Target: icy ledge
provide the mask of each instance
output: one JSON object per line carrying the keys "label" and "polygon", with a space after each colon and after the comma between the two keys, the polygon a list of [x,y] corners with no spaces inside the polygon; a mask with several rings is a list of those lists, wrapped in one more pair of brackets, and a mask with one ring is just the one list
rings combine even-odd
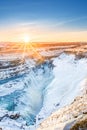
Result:
{"label": "icy ledge", "polygon": [[[79,60],[75,60],[75,56],[71,55],[62,54],[60,57],[56,58],[53,59],[53,63],[55,67],[53,68],[53,72],[51,73],[47,73],[48,69],[48,67],[47,66],[46,74],[44,74],[42,78],[46,81],[45,79],[46,79],[52,74],[54,78],[52,80],[48,85],[42,87],[45,88],[43,89],[42,90],[41,85],[43,80],[40,81],[38,85],[41,86],[38,88],[40,88],[41,93],[43,93],[43,98],[42,107],[40,111],[36,117],[36,124],[33,126],[27,126],[26,121],[22,120],[20,117],[20,113],[17,112],[13,113],[9,113],[9,112],[4,110],[0,110],[2,114],[1,117],[0,126],[2,129],[3,130],[32,130],[36,129],[41,122],[45,119],[53,112],[56,110],[60,111],[59,112],[60,118],[57,119],[62,119],[61,118],[63,114],[68,112],[68,110],[69,106],[66,106],[72,103],[75,98],[79,94],[82,82],[87,76],[87,59],[84,58]],[[52,125],[47,118],[46,122],[46,126],[45,126],[43,122],[40,128],[41,129],[46,130],[46,127],[48,124],[52,126]],[[16,115],[19,114],[19,118],[18,119],[13,118],[13,120],[11,115]],[[58,120],[55,118],[53,118],[53,121],[55,127],[55,120]],[[67,120],[67,116],[66,115],[63,119]],[[39,80],[41,73],[38,76],[38,82]],[[33,98],[34,102],[36,100],[37,101],[39,100],[35,98],[35,100]],[[47,128],[47,130],[51,130],[48,126]],[[18,110],[24,109],[20,107]],[[70,116],[68,113],[68,117],[70,117],[71,113]],[[57,116],[54,113],[55,117]],[[70,112],[72,110],[71,108]],[[84,86],[83,84],[82,86]],[[59,130],[61,130],[60,128]],[[84,103],[84,100],[83,101]],[[65,106],[67,107],[64,107]],[[65,109],[66,108],[68,109]],[[65,110],[67,111],[64,111]]]}
{"label": "icy ledge", "polygon": [[55,67],[54,66],[53,72],[54,78],[50,84],[49,84],[45,90],[44,95],[44,97],[43,106],[41,110],[37,116],[37,122],[38,124],[44,120],[46,118],[54,111],[59,109],[71,103],[79,93],[80,89],[79,87],[81,83],[87,76],[87,59],[84,58],[79,60],[76,60],[74,55],[69,55],[63,54],[59,57],[54,59],[53,63]]}
{"label": "icy ledge", "polygon": [[76,127],[75,129],[75,126],[78,122],[78,125],[80,121],[81,124],[81,120],[83,124],[83,121],[87,123],[86,120],[87,122],[87,79],[84,79],[81,83],[79,87],[80,89],[79,94],[70,105],[68,105],[60,109],[55,112],[40,124],[38,129],[36,130],[69,130],[73,129],[71,130],[76,130],[80,128],[81,129],[82,130],[84,129],[85,130],[87,129],[86,125],[83,126],[86,128],[82,128],[82,129],[81,128],[79,125],[77,129]]}

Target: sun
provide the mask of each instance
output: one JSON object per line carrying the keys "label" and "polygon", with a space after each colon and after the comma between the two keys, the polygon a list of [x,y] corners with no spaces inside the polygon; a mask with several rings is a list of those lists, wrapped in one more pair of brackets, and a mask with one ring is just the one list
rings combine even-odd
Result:
{"label": "sun", "polygon": [[24,43],[29,43],[31,40],[30,36],[26,35],[24,35],[23,38]]}

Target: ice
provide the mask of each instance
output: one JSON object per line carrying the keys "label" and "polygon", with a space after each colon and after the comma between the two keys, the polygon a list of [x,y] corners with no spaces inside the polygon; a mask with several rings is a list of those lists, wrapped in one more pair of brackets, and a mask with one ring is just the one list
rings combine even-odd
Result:
{"label": "ice", "polygon": [[[3,109],[8,110],[8,114],[11,111],[15,111],[19,112],[23,121],[26,121],[26,124],[29,125],[34,125],[36,121],[35,120],[36,115],[37,115],[40,110],[42,106],[43,100],[43,91],[51,81],[53,78],[52,71],[52,67],[50,66],[50,62],[46,62],[41,65],[39,65],[35,67],[29,67],[28,66],[27,71],[24,76],[24,74],[22,74],[23,76],[18,78],[14,78],[12,77],[9,81],[7,78],[7,81],[1,84],[0,95],[0,108],[5,108]],[[29,66],[30,64],[30,62],[26,62],[25,65]],[[11,119],[10,122],[12,123]],[[8,127],[10,127],[9,125]],[[7,120],[8,122],[8,119]],[[20,122],[20,119],[19,120]],[[22,122],[21,123],[22,125]]]}
{"label": "ice", "polygon": [[2,127],[2,129],[9,130],[26,130],[30,129],[31,130],[35,129],[39,123],[52,113],[54,111],[66,105],[71,103],[79,92],[80,90],[80,85],[82,81],[86,78],[87,74],[87,59],[83,58],[81,59],[77,59],[76,60],[75,55],[70,55],[63,53],[61,55],[57,57],[50,60],[47,60],[43,63],[39,65],[35,64],[35,60],[30,59],[26,59],[24,64],[15,67],[17,71],[20,70],[15,76],[11,74],[12,67],[10,71],[10,69],[2,69],[1,71],[5,73],[4,75],[6,76],[6,71],[8,71],[9,78],[8,76],[7,78],[3,76],[1,77],[4,78],[0,80],[0,112],[2,112],[2,116],[6,115],[7,112],[8,116],[11,112],[13,115],[15,111],[21,115],[18,119],[11,119],[8,117],[4,117],[0,122],[0,127]]}
{"label": "ice", "polygon": [[46,118],[51,113],[56,109],[58,109],[68,104],[70,104],[79,92],[79,90],[80,82],[84,80],[86,78],[87,74],[87,60],[85,58],[78,60],[76,60],[74,55],[69,55],[63,54],[61,55],[57,58],[54,59],[53,63],[55,67],[54,66],[53,72],[54,78],[50,84],[45,88],[44,97],[43,106],[37,117],[37,118],[42,119]]}

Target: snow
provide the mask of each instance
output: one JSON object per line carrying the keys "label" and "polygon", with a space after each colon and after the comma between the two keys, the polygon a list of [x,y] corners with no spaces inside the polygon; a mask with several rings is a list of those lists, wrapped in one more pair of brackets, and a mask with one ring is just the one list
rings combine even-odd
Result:
{"label": "snow", "polygon": [[84,80],[82,79],[85,79],[87,75],[87,61],[84,57],[84,59],[77,60],[76,62],[75,57],[74,55],[69,55],[63,54],[61,55],[60,56],[60,57],[54,59],[53,63],[55,67],[54,66],[53,72],[54,78],[50,84],[49,84],[45,90],[44,95],[43,107],[42,108],[37,117],[37,121],[39,117],[40,118],[43,119],[45,118],[51,114],[55,109],[58,109],[68,104],[70,104],[77,95],[79,92],[79,90],[80,82]]}
{"label": "snow", "polygon": [[[12,78],[6,81],[3,76],[3,80],[7,82],[3,82],[0,86],[0,111],[5,113],[1,115],[3,116],[7,113],[9,114],[10,112],[14,113],[15,112],[19,112],[21,116],[19,119],[15,120],[8,118],[10,117],[5,117],[1,120],[0,125],[3,129],[8,130],[28,130],[28,129],[32,130],[43,120],[50,115],[53,111],[62,107],[68,104],[70,104],[77,95],[78,94],[80,89],[79,88],[81,81],[84,80],[87,75],[87,59],[83,58],[83,59],[76,60],[75,56],[73,55],[67,55],[64,53],[59,56],[60,57],[54,58],[52,59],[53,63],[49,61],[47,61],[41,65],[35,65],[35,61],[30,60],[26,60],[26,61],[23,67],[24,67],[24,73],[21,72],[17,74],[20,76],[17,78]],[[8,74],[10,75],[10,70],[8,70]],[[7,70],[2,70],[2,72],[4,71],[5,72]],[[30,63],[32,67],[30,69]],[[18,65],[17,68],[15,69],[18,69]],[[22,76],[19,75],[21,74]]]}

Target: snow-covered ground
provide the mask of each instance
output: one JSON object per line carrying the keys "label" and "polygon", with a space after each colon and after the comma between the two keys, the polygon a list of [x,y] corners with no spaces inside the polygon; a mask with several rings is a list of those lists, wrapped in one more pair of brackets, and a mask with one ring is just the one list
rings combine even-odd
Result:
{"label": "snow-covered ground", "polygon": [[[62,108],[58,109],[54,112],[38,126],[37,130],[71,130],[72,127],[75,126],[73,130],[87,130],[87,78],[83,80],[80,84],[79,89],[79,93],[76,97],[71,104],[67,105]],[[76,125],[77,124],[79,125]],[[83,124],[85,125],[82,125]]]}
{"label": "snow-covered ground", "polygon": [[[41,64],[37,65],[34,59],[29,59],[27,58],[23,64],[19,64],[15,66],[11,66],[11,68],[8,68],[0,69],[0,72],[3,76],[0,77],[0,127],[4,130],[29,130],[36,129],[36,127],[54,111],[63,107],[71,103],[75,98],[78,94],[80,90],[80,85],[83,80],[87,77],[87,60],[86,58],[78,59],[75,58],[75,55],[71,55],[63,53],[59,56],[45,61]],[[8,66],[8,64],[5,64],[4,60],[7,58],[3,58],[3,63]]]}
{"label": "snow-covered ground", "polygon": [[53,61],[54,66],[55,66],[53,70],[54,79],[52,81],[45,89],[44,93],[44,97],[43,106],[37,117],[38,118],[43,120],[45,117],[50,115],[53,111],[53,110],[58,109],[66,105],[70,104],[77,95],[79,93],[80,89],[79,87],[81,82],[87,77],[87,59],[83,58],[85,59],[75,60],[75,56],[73,55],[69,55],[64,54],[60,55],[57,59],[56,57]]}

